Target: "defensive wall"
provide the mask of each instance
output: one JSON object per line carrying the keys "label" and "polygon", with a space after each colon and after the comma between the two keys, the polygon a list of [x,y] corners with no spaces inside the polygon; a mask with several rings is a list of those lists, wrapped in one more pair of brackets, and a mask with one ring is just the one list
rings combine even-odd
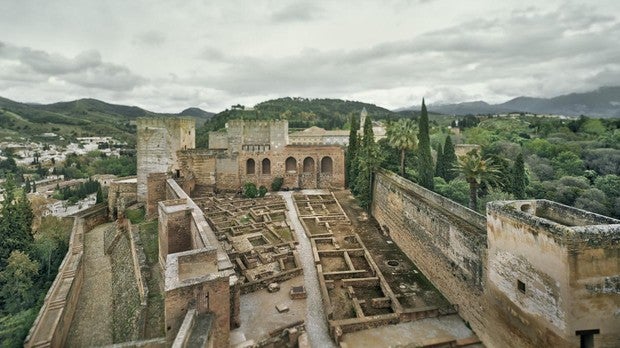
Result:
{"label": "defensive wall", "polygon": [[108,190],[108,211],[111,219],[114,220],[117,218],[118,211],[124,211],[125,208],[130,206],[137,201],[137,177],[124,177],[121,179],[111,181]]}
{"label": "defensive wall", "polygon": [[546,200],[529,200],[527,201],[493,202],[487,205],[488,257],[488,275],[486,283],[487,304],[496,310],[495,320],[506,327],[517,328],[519,333],[536,346],[551,346],[576,347],[583,346],[606,347],[619,347],[620,340],[620,221]]}
{"label": "defensive wall", "polygon": [[195,148],[195,120],[192,118],[173,118],[137,118],[137,198],[140,203],[146,201],[146,182],[148,174],[157,172],[168,173],[174,173],[179,169],[177,165],[177,151],[184,149],[191,149]]}
{"label": "defensive wall", "polygon": [[[230,328],[239,326],[239,310],[240,292],[233,266],[224,250],[220,246],[214,233],[204,217],[201,210],[173,179],[168,179],[164,173],[149,175],[147,211],[156,204],[158,213],[159,260],[164,272],[164,305],[166,338],[171,345],[175,339],[185,343],[187,337],[178,339],[178,335],[193,335],[181,329],[183,322],[191,317],[203,318],[202,325],[196,326],[195,330],[206,330],[208,341],[219,347],[228,346]],[[155,195],[150,193],[151,188],[158,188]],[[187,314],[192,310],[196,310],[191,314]]]}
{"label": "defensive wall", "polygon": [[376,173],[373,191],[372,213],[383,229],[451,303],[458,306],[460,315],[468,322],[484,342],[490,342],[481,331],[486,325],[484,318],[484,305],[481,298],[483,293],[486,251],[485,217],[442,196],[425,189],[389,171],[381,170]]}
{"label": "defensive wall", "polygon": [[614,347],[620,344],[620,319],[617,305],[620,294],[619,267],[620,221],[568,207],[553,202],[536,200],[528,201],[496,202],[488,204],[486,217],[409,181],[389,171],[379,170],[374,178],[372,213],[381,226],[450,302],[458,305],[460,315],[467,321],[486,345],[493,347],[529,347],[552,346],[579,347],[583,339],[603,347]]}
{"label": "defensive wall", "polygon": [[97,225],[107,221],[107,208],[105,204],[99,204],[72,216],[74,222],[69,241],[68,251],[59,268],[58,274],[47,293],[43,304],[24,343],[24,347],[60,347],[65,345],[70,326],[77,306],[83,281],[83,250],[84,234]]}

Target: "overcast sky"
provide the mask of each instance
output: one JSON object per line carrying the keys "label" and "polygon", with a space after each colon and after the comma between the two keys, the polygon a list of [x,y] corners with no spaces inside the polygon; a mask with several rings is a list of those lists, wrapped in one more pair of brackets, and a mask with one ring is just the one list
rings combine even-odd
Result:
{"label": "overcast sky", "polygon": [[364,101],[392,109],[419,103],[423,96],[431,103],[474,101],[502,102],[521,95],[548,97],[620,84],[620,0],[572,1],[548,0],[481,0],[307,1],[123,0],[0,0],[0,96],[20,101],[45,103],[91,97],[114,103],[133,105],[160,112],[178,112],[193,105],[215,113],[238,103],[249,105],[282,96],[325,97]]}

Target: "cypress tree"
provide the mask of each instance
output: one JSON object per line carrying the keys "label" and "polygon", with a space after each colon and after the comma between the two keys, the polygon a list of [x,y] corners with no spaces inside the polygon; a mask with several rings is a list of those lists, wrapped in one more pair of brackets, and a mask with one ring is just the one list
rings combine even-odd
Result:
{"label": "cypress tree", "polygon": [[102,186],[99,186],[96,193],[96,204],[102,203],[103,201],[103,193],[101,187]]}
{"label": "cypress tree", "polygon": [[519,153],[513,165],[511,172],[511,181],[510,179],[511,192],[515,197],[517,199],[525,199],[525,189],[527,185],[528,180],[525,172],[523,154]]}
{"label": "cypress tree", "polygon": [[444,163],[445,173],[444,179],[448,182],[452,180],[458,176],[458,172],[457,167],[458,162],[454,146],[449,135],[448,135],[445,141],[443,149],[443,154],[442,158]]}
{"label": "cypress tree", "polygon": [[429,130],[429,125],[428,114],[424,99],[422,102],[421,115],[419,121],[419,131],[418,135],[419,145],[418,149],[419,157],[418,156],[419,164],[418,162],[419,170],[418,169],[419,176],[419,184],[428,189],[433,189],[433,181],[434,167],[431,154]]}
{"label": "cypress tree", "polygon": [[355,192],[360,201],[360,205],[365,208],[369,208],[372,200],[372,177],[373,171],[377,168],[380,161],[377,147],[374,141],[374,134],[370,117],[367,117],[364,124],[363,132],[363,136],[361,140],[361,146],[358,155],[358,171],[355,184]]}
{"label": "cypress tree", "polygon": [[444,159],[443,155],[444,156],[441,144],[437,144],[437,148],[436,151],[437,155],[436,160],[435,172],[434,176],[436,177],[440,177],[445,179],[446,171],[446,169]]}
{"label": "cypress tree", "polygon": [[30,193],[31,191],[31,183],[29,179],[27,179],[25,183],[24,190],[25,192]]}
{"label": "cypress tree", "polygon": [[351,113],[350,120],[350,125],[349,144],[347,150],[347,154],[345,164],[345,179],[347,187],[353,188],[355,184],[355,179],[357,171],[358,140],[358,136],[359,124],[358,120],[357,115]]}

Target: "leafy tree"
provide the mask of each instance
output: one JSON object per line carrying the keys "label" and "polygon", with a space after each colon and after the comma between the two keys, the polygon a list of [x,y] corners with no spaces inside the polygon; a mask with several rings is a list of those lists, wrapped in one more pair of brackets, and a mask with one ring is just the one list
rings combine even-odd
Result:
{"label": "leafy tree", "polygon": [[516,159],[511,169],[510,191],[516,199],[525,199],[525,190],[528,183],[527,175],[526,175],[523,156],[522,154],[518,154]]}
{"label": "leafy tree", "polygon": [[469,191],[469,186],[467,182],[463,180],[458,179],[447,182],[441,177],[434,177],[434,183],[435,191],[443,196],[448,198],[460,204],[464,205],[468,205]]}
{"label": "leafy tree", "polygon": [[579,197],[575,201],[574,206],[578,208],[590,211],[596,213],[604,215],[609,215],[610,212],[608,208],[607,202],[607,198],[604,192],[596,188],[590,188],[590,189],[583,191]]}
{"label": "leafy tree", "polygon": [[567,176],[580,176],[584,174],[585,167],[583,161],[574,152],[569,151],[562,152],[552,160],[553,165],[556,170],[556,176],[560,177]]}
{"label": "leafy tree", "polygon": [[70,232],[72,225],[70,220],[63,219],[52,216],[45,216],[41,222],[41,228],[35,234],[33,248],[38,259],[42,267],[41,271],[47,275],[47,279],[51,280],[55,273],[54,271],[58,268],[64,257],[67,251]]}
{"label": "leafy tree", "polygon": [[1,347],[22,347],[26,336],[39,311],[35,307],[15,313],[0,317],[0,339]]}
{"label": "leafy tree", "polygon": [[419,165],[418,163],[419,184],[428,189],[433,189],[433,182],[434,166],[431,154],[429,131],[429,125],[428,114],[424,99],[423,98],[419,123],[418,142],[419,140],[418,148],[419,158],[418,156]]}
{"label": "leafy tree", "polygon": [[415,133],[416,129],[415,125],[411,119],[401,119],[396,122],[391,123],[388,127],[386,133],[389,145],[400,151],[400,170],[401,176],[405,177],[405,161],[406,151],[415,149],[417,142]]}
{"label": "leafy tree", "polygon": [[352,113],[350,116],[350,123],[349,142],[346,154],[345,168],[346,172],[346,177],[345,175],[346,182],[346,186],[349,187],[355,182],[355,180],[357,169],[358,141],[359,122],[357,115]]}
{"label": "leafy tree", "polygon": [[31,228],[33,219],[33,213],[24,190],[18,199],[14,193],[16,186],[10,174],[4,185],[4,199],[0,213],[0,268],[4,266],[10,253],[15,250],[28,251],[33,240],[31,232]]}
{"label": "leafy tree", "polygon": [[36,261],[32,261],[27,253],[17,250],[13,250],[7,260],[7,265],[5,269],[0,272],[0,285],[1,283],[0,297],[3,301],[6,310],[10,313],[18,313],[22,308],[31,306],[36,299],[33,295],[32,288],[34,284],[34,278],[38,275],[39,265]]}
{"label": "leafy tree", "polygon": [[499,171],[490,159],[483,159],[476,149],[475,149],[462,156],[460,156],[458,162],[458,166],[465,180],[469,185],[470,192],[469,205],[470,209],[477,210],[478,190],[481,184],[486,184],[493,187],[496,183],[498,177]]}

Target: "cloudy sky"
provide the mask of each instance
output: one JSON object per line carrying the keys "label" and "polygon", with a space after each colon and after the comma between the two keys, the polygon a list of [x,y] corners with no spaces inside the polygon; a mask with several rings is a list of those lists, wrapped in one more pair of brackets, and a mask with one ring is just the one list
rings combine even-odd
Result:
{"label": "cloudy sky", "polygon": [[553,0],[470,0],[295,1],[135,0],[1,0],[0,5],[0,96],[20,101],[45,103],[89,97],[115,103],[135,105],[154,111],[177,112],[193,105],[209,111],[220,111],[234,104],[254,105],[258,102],[283,96],[328,97],[371,102],[391,109],[420,103],[422,96],[432,103],[480,100],[502,102],[520,95],[548,97],[566,93],[591,90],[601,86],[620,85],[620,0],[575,1]]}

